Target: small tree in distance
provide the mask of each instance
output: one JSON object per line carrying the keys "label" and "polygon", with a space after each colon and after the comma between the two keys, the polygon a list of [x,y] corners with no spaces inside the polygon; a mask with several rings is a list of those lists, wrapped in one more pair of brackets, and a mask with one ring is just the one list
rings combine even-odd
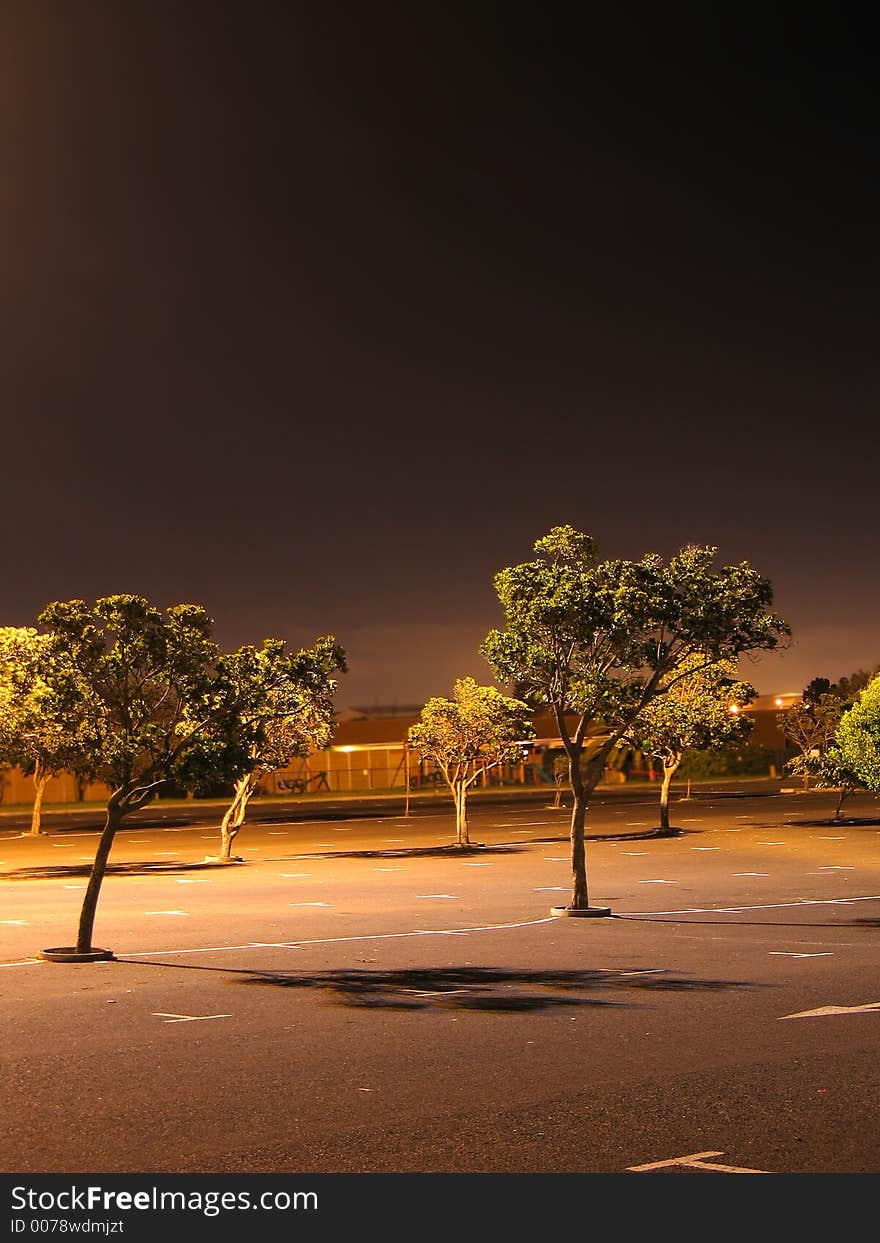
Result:
{"label": "small tree in distance", "polygon": [[233,841],[244,823],[247,808],[261,778],[286,767],[294,758],[329,746],[333,730],[333,695],[337,684],[331,674],[346,670],[345,653],[331,635],[318,639],[314,646],[289,655],[282,639],[266,638],[261,649],[246,646],[221,659],[221,670],[231,683],[249,765],[235,783],[234,796],[221,822],[221,858],[230,862]]}
{"label": "small tree in distance", "polygon": [[695,654],[681,666],[681,673],[688,676],[677,677],[670,689],[648,703],[639,721],[638,734],[632,741],[661,760],[663,771],[659,807],[661,832],[670,834],[669,795],[671,782],[681,763],[685,752],[690,749],[707,750],[746,740],[754,723],[742,710],[754,699],[756,692],[750,684],[737,680],[736,667],[728,661],[706,666],[702,654]]}
{"label": "small tree in distance", "polygon": [[824,690],[824,679],[814,679],[805,692],[802,701],[777,714],[777,722],[787,738],[800,752],[787,763],[788,769],[803,778],[804,789],[808,789],[811,777],[816,777],[822,783],[822,763],[834,741],[837,729],[850,704],[832,689]]}
{"label": "small tree in distance", "polygon": [[0,628],[0,760],[32,776],[35,789],[30,832],[37,836],[41,831],[41,815],[44,792],[50,778],[66,771],[78,777],[86,777],[82,747],[82,718],[76,710],[76,695],[71,695],[65,679],[54,675],[49,637],[31,628],[7,628]]}
{"label": "small tree in distance", "polygon": [[409,729],[409,744],[438,766],[453,796],[456,818],[456,845],[463,848],[470,844],[467,811],[467,792],[482,771],[520,758],[522,742],[534,736],[530,710],[524,702],[504,695],[493,687],[479,685],[470,677],[455,681],[453,701],[435,696],[424,705],[419,722]]}

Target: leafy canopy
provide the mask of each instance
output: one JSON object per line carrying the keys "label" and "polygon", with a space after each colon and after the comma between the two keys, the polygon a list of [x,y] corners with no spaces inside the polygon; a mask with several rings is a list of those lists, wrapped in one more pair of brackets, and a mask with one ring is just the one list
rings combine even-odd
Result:
{"label": "leafy canopy", "polygon": [[738,680],[736,666],[729,660],[706,666],[702,654],[695,654],[682,662],[680,670],[669,690],[649,702],[643,709],[634,740],[656,753],[679,757],[687,749],[707,750],[747,739],[753,724],[751,718],[741,710],[755,698],[756,691],[749,683]]}
{"label": "leafy canopy", "polygon": [[598,560],[593,540],[569,527],[557,527],[535,544],[537,559],[502,570],[494,579],[507,628],[490,632],[481,649],[499,677],[513,682],[560,712],[575,712],[585,721],[601,720],[613,729],[626,730],[649,700],[670,690],[678,678],[694,671],[696,659],[705,665],[734,660],[744,653],[775,648],[790,632],[786,623],[768,610],[773,598],[770,583],[746,562],[715,569],[713,547],[686,547],[666,562],[653,553],[638,561]]}
{"label": "leafy canopy", "polygon": [[261,648],[246,646],[220,659],[220,672],[229,680],[241,722],[242,738],[253,771],[271,772],[284,767],[294,758],[329,745],[333,728],[333,697],[337,684],[332,673],[346,670],[345,652],[332,636],[323,636],[310,648],[288,654],[283,639],[267,638]]}
{"label": "leafy canopy", "polygon": [[81,715],[81,743],[91,771],[114,791],[117,804],[126,811],[147,801],[164,780],[189,781],[188,766],[213,747],[223,758],[229,775],[246,766],[232,685],[219,666],[219,651],[211,636],[211,621],[203,607],[181,603],[162,611],[138,595],[120,594],[98,599],[92,607],[80,600],[51,603],[38,620],[47,629],[55,690]]}
{"label": "leafy canopy", "polygon": [[831,748],[831,753],[857,780],[859,784],[876,793],[880,792],[880,677],[876,677],[862,691],[858,701],[843,717],[837,729],[835,746]]}
{"label": "leafy canopy", "polygon": [[525,703],[504,695],[492,686],[480,686],[470,677],[455,681],[453,700],[437,697],[428,700],[422,711],[420,721],[409,729],[409,743],[425,757],[435,761],[447,777],[463,776],[474,761],[481,759],[493,764],[512,762],[520,758],[522,741],[534,736],[530,710]]}
{"label": "leafy canopy", "polygon": [[50,637],[31,628],[7,628],[0,628],[0,762],[17,766],[27,773],[37,770],[45,774],[84,770],[83,721],[65,677],[54,659]]}

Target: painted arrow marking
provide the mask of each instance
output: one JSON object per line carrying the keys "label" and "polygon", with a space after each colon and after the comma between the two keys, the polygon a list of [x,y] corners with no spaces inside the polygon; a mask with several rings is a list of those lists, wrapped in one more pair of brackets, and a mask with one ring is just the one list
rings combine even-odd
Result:
{"label": "painted arrow marking", "polygon": [[162,1017],[166,1023],[173,1023],[187,1021],[202,1021],[206,1020],[227,1018],[232,1016],[228,1014],[221,1014],[202,1016],[191,1016],[158,1012],[153,1012],[153,1017]]}
{"label": "painted arrow marking", "polygon": [[732,1166],[710,1162],[706,1159],[725,1155],[720,1151],[708,1151],[688,1155],[673,1159],[644,1164],[627,1168],[629,1172],[645,1172],[677,1166],[716,1173],[749,1174],[764,1174],[769,1172],[748,1168]]}
{"label": "painted arrow marking", "polygon": [[780,1020],[808,1017],[821,1017],[846,1014],[874,1012],[880,1011],[880,1001],[856,1006],[828,1006],[784,1016],[780,1016]]}

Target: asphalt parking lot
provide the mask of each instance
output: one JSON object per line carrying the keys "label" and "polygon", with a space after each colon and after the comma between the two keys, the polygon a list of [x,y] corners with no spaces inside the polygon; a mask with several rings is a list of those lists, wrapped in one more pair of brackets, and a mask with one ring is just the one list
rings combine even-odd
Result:
{"label": "asphalt parking lot", "polygon": [[390,807],[371,818],[295,821],[281,815],[246,828],[236,843],[245,865],[216,867],[217,834],[204,822],[127,828],[114,845],[94,936],[117,960],[88,966],[36,960],[40,948],[71,943],[97,834],[82,825],[32,841],[7,830],[0,836],[0,987],[7,1019],[0,1100],[2,1168],[8,1172],[674,1172],[863,1173],[880,1171],[876,1050],[880,1008],[880,802],[868,797],[852,800],[843,825],[830,824],[830,795],[712,795],[674,804],[675,838],[647,837],[657,821],[652,791],[604,796],[592,812],[587,854],[591,901],[612,907],[611,920],[559,920],[549,914],[569,893],[567,817],[536,802],[475,806],[471,834],[483,847],[463,855],[447,850],[453,820],[441,804],[424,805],[407,821]]}

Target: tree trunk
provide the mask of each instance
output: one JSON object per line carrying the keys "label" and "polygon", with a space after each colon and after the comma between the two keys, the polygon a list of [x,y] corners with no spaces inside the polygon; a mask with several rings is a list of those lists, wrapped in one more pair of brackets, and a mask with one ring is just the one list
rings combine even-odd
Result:
{"label": "tree trunk", "polygon": [[457,781],[454,793],[456,812],[456,830],[457,846],[462,847],[469,845],[469,830],[467,814],[467,786],[464,781]]}
{"label": "tree trunk", "polygon": [[572,877],[573,886],[571,904],[572,909],[586,909],[589,905],[585,861],[585,825],[588,802],[587,790],[580,772],[580,754],[577,750],[573,756],[569,754],[570,770],[570,782],[574,801],[571,822],[570,839]]}
{"label": "tree trunk", "polygon": [[660,799],[660,830],[666,833],[670,832],[669,809],[669,792],[672,779],[680,764],[681,760],[681,754],[675,754],[671,756],[663,755],[663,774]]}
{"label": "tree trunk", "polygon": [[221,822],[221,851],[220,858],[227,861],[231,861],[232,857],[231,851],[233,842],[244,822],[249,801],[255,787],[252,774],[239,779],[235,786],[234,797]]}
{"label": "tree trunk", "polygon": [[841,813],[843,804],[847,797],[852,793],[852,789],[843,785],[839,790],[839,795],[833,818],[836,821],[841,819]]}
{"label": "tree trunk", "polygon": [[44,791],[50,776],[38,761],[33,776],[35,791],[35,797],[33,806],[30,833],[35,836],[41,834],[41,813]]}
{"label": "tree trunk", "polygon": [[112,794],[107,806],[105,825],[101,835],[81,911],[76,948],[76,953],[89,953],[92,949],[92,935],[99,894],[105,873],[110,850],[124,814],[120,792],[116,791]]}

